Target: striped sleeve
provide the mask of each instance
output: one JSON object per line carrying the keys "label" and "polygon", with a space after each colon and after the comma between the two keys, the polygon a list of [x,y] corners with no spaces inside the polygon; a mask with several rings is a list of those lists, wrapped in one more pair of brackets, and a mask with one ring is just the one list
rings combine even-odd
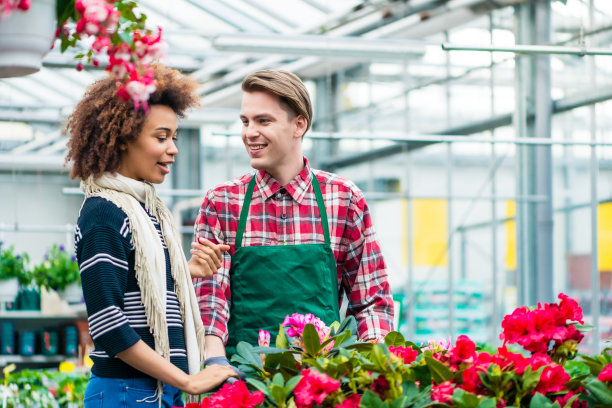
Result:
{"label": "striped sleeve", "polygon": [[127,288],[129,265],[130,248],[127,224],[117,229],[109,225],[94,225],[85,232],[81,230],[81,236],[77,243],[77,258],[80,268],[83,291],[87,309],[91,337],[97,345],[105,351],[107,355],[112,356],[132,346],[141,339],[130,325],[129,319],[124,312],[125,308],[124,294]]}

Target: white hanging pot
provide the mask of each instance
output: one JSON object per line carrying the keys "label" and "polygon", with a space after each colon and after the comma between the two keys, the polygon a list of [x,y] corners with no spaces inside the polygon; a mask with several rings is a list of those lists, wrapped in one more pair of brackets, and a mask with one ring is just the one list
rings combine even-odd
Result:
{"label": "white hanging pot", "polygon": [[28,75],[39,71],[42,65],[42,59],[49,51],[54,39],[56,26],[56,0],[32,0],[30,9],[24,12],[17,10],[12,11],[8,16],[2,16],[0,20],[0,77],[11,77]]}
{"label": "white hanging pot", "polygon": [[16,299],[19,289],[19,284],[17,278],[13,278],[5,280],[0,280],[0,302],[12,302]]}

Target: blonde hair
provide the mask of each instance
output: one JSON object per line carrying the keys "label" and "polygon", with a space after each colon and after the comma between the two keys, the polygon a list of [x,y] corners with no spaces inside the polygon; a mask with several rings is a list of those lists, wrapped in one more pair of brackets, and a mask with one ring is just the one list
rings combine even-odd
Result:
{"label": "blonde hair", "polygon": [[281,70],[260,70],[250,74],[242,81],[242,90],[245,92],[263,91],[275,95],[279,97],[282,108],[291,114],[297,116],[302,115],[307,121],[307,126],[304,134],[308,131],[312,122],[312,104],[307,90],[300,78],[296,75],[290,72]]}

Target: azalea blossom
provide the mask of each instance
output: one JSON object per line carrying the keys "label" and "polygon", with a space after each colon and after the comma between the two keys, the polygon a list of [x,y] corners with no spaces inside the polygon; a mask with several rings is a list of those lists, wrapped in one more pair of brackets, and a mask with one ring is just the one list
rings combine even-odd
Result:
{"label": "azalea blossom", "polygon": [[232,384],[224,383],[223,387],[216,393],[209,397],[204,398],[201,404],[201,408],[223,408],[227,407],[244,408],[253,408],[259,406],[264,400],[264,396],[261,391],[257,391],[250,393],[246,385],[243,381],[237,381]]}
{"label": "azalea blossom", "polygon": [[418,355],[417,351],[410,347],[399,346],[397,347],[393,346],[389,346],[389,352],[395,356],[400,358],[404,364],[409,364],[415,361]]}
{"label": "azalea blossom", "polygon": [[357,394],[352,394],[343,400],[341,404],[335,405],[335,407],[333,408],[359,408],[361,399],[361,395]]}
{"label": "azalea blossom", "polygon": [[[290,316],[288,314],[281,325],[286,328],[287,335],[297,340],[298,345],[303,345],[302,338],[304,327],[308,324],[312,324],[315,328],[321,343],[328,339],[331,329],[325,325],[325,323],[318,318],[311,314],[302,315],[302,314],[295,313]],[[331,344],[326,345],[325,350],[330,350],[333,346],[332,342]]]}
{"label": "azalea blossom", "polygon": [[332,378],[325,374],[313,369],[306,369],[301,372],[302,377],[293,390],[295,397],[295,403],[298,408],[310,408],[314,406],[314,404],[321,405],[327,396],[336,391],[340,388],[340,382]]}
{"label": "azalea blossom", "polygon": [[453,382],[450,380],[441,383],[432,385],[431,393],[430,397],[432,401],[443,403],[450,403],[452,400],[452,396],[454,389]]}
{"label": "azalea blossom", "polygon": [[612,384],[612,363],[610,363],[601,370],[597,378],[599,381],[606,382],[611,382]]}
{"label": "azalea blossom", "polygon": [[270,344],[271,334],[267,331],[262,329],[259,331],[258,340],[258,345],[261,347],[268,347]]}

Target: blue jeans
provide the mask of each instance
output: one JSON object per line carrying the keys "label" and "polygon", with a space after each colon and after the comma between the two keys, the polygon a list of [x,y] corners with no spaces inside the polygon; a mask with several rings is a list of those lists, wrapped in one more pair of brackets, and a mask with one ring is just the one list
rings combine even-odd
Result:
{"label": "blue jeans", "polygon": [[[101,377],[91,374],[85,393],[84,400],[84,408],[155,408],[159,407],[159,402],[156,398],[157,381],[149,378],[111,378]],[[182,392],[176,388],[169,385],[164,385],[161,406],[165,408],[178,407],[183,407]]]}

